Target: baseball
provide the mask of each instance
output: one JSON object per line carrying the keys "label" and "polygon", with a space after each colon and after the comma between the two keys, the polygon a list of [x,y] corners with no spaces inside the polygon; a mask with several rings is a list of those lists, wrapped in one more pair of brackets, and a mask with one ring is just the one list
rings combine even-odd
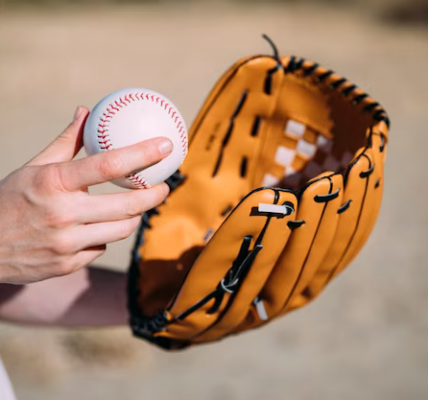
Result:
{"label": "baseball", "polygon": [[173,152],[167,157],[154,165],[135,172],[128,176],[111,182],[125,188],[149,188],[164,181],[169,177],[180,167],[186,156],[188,148],[188,138],[185,123],[180,113],[171,101],[162,95],[151,90],[142,88],[130,88],[116,91],[102,99],[94,108],[87,119],[84,131],[84,146],[87,154],[90,155],[132,145],[145,140],[160,136],[169,138],[174,146]]}

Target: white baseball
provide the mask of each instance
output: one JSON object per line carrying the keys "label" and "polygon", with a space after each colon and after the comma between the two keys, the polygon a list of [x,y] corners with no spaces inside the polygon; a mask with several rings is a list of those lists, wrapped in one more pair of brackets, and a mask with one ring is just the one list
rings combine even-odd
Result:
{"label": "white baseball", "polygon": [[147,168],[137,171],[126,177],[112,181],[116,185],[127,188],[148,188],[164,181],[178,169],[186,157],[188,148],[188,138],[185,123],[180,113],[170,100],[160,94],[148,89],[140,88],[130,88],[116,91],[102,99],[94,108],[87,119],[84,130],[84,146],[87,154],[90,155],[135,144],[148,139],[161,136],[169,138],[174,146],[173,152],[163,160]]}

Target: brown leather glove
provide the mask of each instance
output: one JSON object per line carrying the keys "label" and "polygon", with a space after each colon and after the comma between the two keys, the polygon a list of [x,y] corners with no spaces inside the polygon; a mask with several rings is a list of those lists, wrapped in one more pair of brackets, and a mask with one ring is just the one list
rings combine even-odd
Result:
{"label": "brown leather glove", "polygon": [[356,256],[372,231],[381,205],[384,167],[389,120],[381,106],[361,90],[344,78],[318,64],[293,57],[279,57],[275,49],[274,56],[255,56],[239,61],[223,75],[210,94],[191,129],[189,153],[181,171],[167,181],[173,190],[166,203],[144,215],[129,274],[129,306],[133,333],[166,349],[175,349],[215,340],[262,325],[308,303]]}

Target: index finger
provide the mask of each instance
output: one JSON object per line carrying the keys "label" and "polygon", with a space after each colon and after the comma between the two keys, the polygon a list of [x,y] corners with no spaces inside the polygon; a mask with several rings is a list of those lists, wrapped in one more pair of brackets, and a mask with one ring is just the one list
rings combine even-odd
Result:
{"label": "index finger", "polygon": [[61,182],[64,189],[71,191],[78,190],[126,176],[136,171],[147,167],[154,164],[169,155],[173,149],[173,145],[171,141],[164,137],[157,137],[129,146],[104,152],[89,156],[85,158],[65,163],[59,164],[59,170]]}

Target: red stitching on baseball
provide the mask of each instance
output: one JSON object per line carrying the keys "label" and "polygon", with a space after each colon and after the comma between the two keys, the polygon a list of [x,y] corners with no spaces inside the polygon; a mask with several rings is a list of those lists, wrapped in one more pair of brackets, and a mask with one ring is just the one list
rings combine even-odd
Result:
{"label": "red stitching on baseball", "polygon": [[127,178],[133,182],[137,187],[145,188],[145,189],[149,188],[149,187],[146,181],[142,178],[135,174],[132,174],[127,177]]}

